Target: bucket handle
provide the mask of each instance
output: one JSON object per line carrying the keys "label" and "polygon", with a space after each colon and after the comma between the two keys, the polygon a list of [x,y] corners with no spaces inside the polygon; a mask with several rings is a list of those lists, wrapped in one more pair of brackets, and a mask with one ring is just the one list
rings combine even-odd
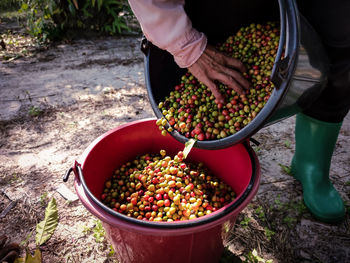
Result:
{"label": "bucket handle", "polygon": [[88,197],[90,197],[96,203],[100,203],[100,202],[91,192],[89,188],[88,188],[84,179],[83,171],[81,165],[76,161],[75,160],[74,166],[68,169],[66,173],[63,178],[63,182],[67,182],[68,178],[72,171],[73,171],[75,175],[75,179],[78,184],[81,184]]}
{"label": "bucket handle", "polygon": [[75,179],[79,182],[80,180],[80,176],[79,178],[80,173],[79,173],[81,170],[81,165],[76,161],[75,160],[74,166],[69,168],[66,172],[64,176],[63,177],[63,182],[67,182],[72,171],[75,175]]}
{"label": "bucket handle", "polygon": [[261,145],[260,144],[260,142],[253,138],[249,138],[250,143],[251,142],[257,146]]}
{"label": "bucket handle", "polygon": [[[296,16],[297,9],[295,1],[293,0],[279,0],[280,12],[280,41],[275,60],[274,66],[272,70],[271,79],[275,85],[278,90],[281,85],[288,77],[288,73],[293,65],[293,60],[294,61],[297,55],[297,45],[299,38],[297,29],[299,25],[297,15]],[[287,30],[287,23],[293,25],[289,27],[293,30]],[[285,51],[284,57],[282,59],[283,51]],[[288,1],[289,4],[285,3]]]}

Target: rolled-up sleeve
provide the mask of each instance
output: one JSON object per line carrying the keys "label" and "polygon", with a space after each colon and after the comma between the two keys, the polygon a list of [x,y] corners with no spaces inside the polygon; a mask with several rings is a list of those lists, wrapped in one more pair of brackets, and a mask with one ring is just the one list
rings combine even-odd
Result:
{"label": "rolled-up sleeve", "polygon": [[207,44],[207,39],[205,35],[193,28],[190,20],[184,10],[184,1],[178,0],[129,0],[130,5],[141,26],[143,32],[146,38],[159,48],[166,50],[173,55],[176,63],[183,68],[187,68],[197,61],[203,52]]}

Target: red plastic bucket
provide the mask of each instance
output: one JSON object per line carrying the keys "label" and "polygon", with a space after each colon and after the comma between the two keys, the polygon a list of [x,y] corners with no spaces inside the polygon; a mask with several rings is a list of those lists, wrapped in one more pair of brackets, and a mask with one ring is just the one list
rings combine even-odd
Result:
{"label": "red plastic bucket", "polygon": [[117,167],[141,154],[150,153],[159,153],[160,149],[166,149],[168,156],[173,156],[180,150],[184,150],[184,145],[176,140],[171,136],[162,136],[153,118],[129,123],[116,128],[97,138],[84,152],[80,158],[65,176],[64,181],[68,179],[70,171],[75,171],[75,189],[82,203],[90,212],[101,220],[106,231],[107,236],[116,252],[119,262],[124,263],[129,262],[146,263],[155,262],[192,262],[219,262],[224,246],[223,241],[224,235],[232,229],[239,213],[251,200],[257,192],[260,179],[260,169],[258,160],[254,152],[248,143],[239,144],[228,148],[217,150],[208,150],[193,148],[188,156],[188,161],[197,162],[203,162],[215,175],[219,177],[232,187],[237,196],[232,202],[212,214],[192,220],[169,222],[154,222],[135,219],[116,212],[104,205],[98,198],[102,193],[105,181],[111,177]]}

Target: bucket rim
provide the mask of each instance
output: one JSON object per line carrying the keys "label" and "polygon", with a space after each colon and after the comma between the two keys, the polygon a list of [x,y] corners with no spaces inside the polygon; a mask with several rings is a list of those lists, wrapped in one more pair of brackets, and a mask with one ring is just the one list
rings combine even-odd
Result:
{"label": "bucket rim", "polygon": [[[251,147],[248,142],[242,143],[249,156],[252,169],[252,174],[249,182],[244,191],[231,202],[224,207],[208,215],[195,219],[182,221],[164,222],[158,222],[142,220],[127,216],[113,210],[105,205],[91,192],[84,179],[83,171],[84,163],[91,149],[104,138],[117,131],[124,128],[141,122],[156,121],[156,118],[146,118],[148,119],[139,120],[124,124],[103,134],[93,141],[86,149],[82,155],[83,161],[81,165],[77,164],[73,169],[76,173],[75,182],[81,185],[84,192],[89,200],[100,208],[104,212],[126,223],[135,225],[139,227],[144,227],[162,230],[174,230],[197,227],[201,226],[205,224],[209,224],[228,216],[234,211],[239,212],[243,209],[242,205],[247,198],[254,196],[257,191],[260,178],[260,167],[258,159],[254,151]],[[79,192],[78,193],[79,198],[81,198]],[[94,214],[98,217],[101,215]],[[84,202],[82,203],[86,206]]]}

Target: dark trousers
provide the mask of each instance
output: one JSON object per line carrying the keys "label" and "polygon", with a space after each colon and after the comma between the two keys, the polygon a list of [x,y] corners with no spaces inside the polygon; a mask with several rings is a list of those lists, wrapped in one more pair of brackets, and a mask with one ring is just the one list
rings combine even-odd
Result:
{"label": "dark trousers", "polygon": [[322,40],[328,54],[330,61],[330,71],[326,88],[317,100],[308,108],[303,113],[316,119],[327,122],[341,122],[349,111],[350,105],[350,1],[346,0],[299,0],[298,5],[299,12],[304,15],[318,33]]}

